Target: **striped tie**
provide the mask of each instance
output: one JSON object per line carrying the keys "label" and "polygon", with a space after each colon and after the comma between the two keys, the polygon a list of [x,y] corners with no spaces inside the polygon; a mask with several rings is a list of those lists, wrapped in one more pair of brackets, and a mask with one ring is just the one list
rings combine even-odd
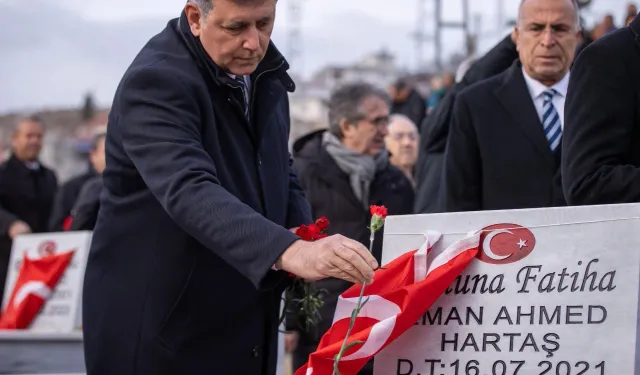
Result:
{"label": "striped tie", "polygon": [[238,75],[233,79],[240,85],[240,87],[242,90],[243,102],[242,102],[244,110],[245,117],[248,119],[249,117],[249,113],[248,96],[246,82],[244,78],[244,76]]}
{"label": "striped tie", "polygon": [[543,92],[544,97],[543,112],[543,117],[542,122],[545,135],[549,143],[551,151],[555,151],[560,144],[562,132],[560,118],[556,109],[552,102],[552,98],[558,93],[553,89]]}

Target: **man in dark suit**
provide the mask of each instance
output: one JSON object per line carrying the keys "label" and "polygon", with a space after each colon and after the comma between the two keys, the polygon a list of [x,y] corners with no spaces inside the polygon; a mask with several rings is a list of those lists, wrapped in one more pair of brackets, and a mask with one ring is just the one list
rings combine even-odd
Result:
{"label": "man in dark suit", "polygon": [[454,103],[458,93],[469,86],[498,74],[509,68],[518,55],[516,48],[511,35],[505,37],[494,47],[472,65],[463,77],[461,82],[456,83],[453,87],[439,102],[435,109],[421,124],[419,148],[415,171],[416,190],[414,208],[414,213],[431,213],[442,212],[444,208],[442,173],[444,162],[444,154],[449,133]]}
{"label": "man in dark suit", "polygon": [[61,186],[55,198],[49,225],[49,230],[53,232],[67,230],[70,228],[72,217],[71,212],[77,200],[80,196],[84,186],[87,182],[96,178],[100,178],[105,166],[104,146],[106,133],[101,132],[93,137],[91,148],[89,155],[89,170],[82,174],[71,179]]}
{"label": "man in dark suit", "polygon": [[294,89],[286,61],[270,40],[275,18],[276,0],[203,0],[187,3],[180,17],[169,22],[166,28],[147,43],[131,64],[118,87],[109,116],[106,143],[106,162],[100,206],[85,274],[83,300],[83,324],[87,375],[275,374],[279,312],[282,293],[290,281],[289,272],[311,281],[333,276],[353,282],[369,282],[377,265],[374,257],[359,242],[336,235],[314,242],[303,242],[291,229],[312,221],[310,209],[292,169],[287,140],[290,129],[287,92]]}
{"label": "man in dark suit", "polygon": [[456,98],[444,162],[445,203],[447,212],[557,206],[565,204],[559,174],[564,98],[566,94],[569,70],[579,37],[578,8],[572,0],[523,0],[520,6],[518,19],[513,35],[520,57],[507,71],[463,90]]}
{"label": "man in dark suit", "polygon": [[583,50],[573,67],[565,110],[566,124],[563,142],[562,167],[564,194],[570,205],[630,203],[640,202],[640,18],[636,17],[629,26],[613,32],[594,42]]}
{"label": "man in dark suit", "polygon": [[57,178],[54,172],[42,164],[39,160],[45,131],[41,120],[35,116],[19,120],[12,136],[11,142],[12,152],[8,160],[0,165],[0,305],[3,298],[4,288],[10,257],[12,242],[15,237],[22,234],[46,232],[54,198],[58,187]]}

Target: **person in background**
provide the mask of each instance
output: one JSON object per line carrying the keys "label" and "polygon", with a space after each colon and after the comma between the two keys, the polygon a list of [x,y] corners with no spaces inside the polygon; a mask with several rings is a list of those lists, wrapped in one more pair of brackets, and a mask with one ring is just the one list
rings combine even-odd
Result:
{"label": "person in background", "polygon": [[[341,87],[332,94],[329,101],[329,129],[315,131],[296,140],[293,146],[294,166],[311,207],[313,218],[327,217],[330,223],[328,230],[329,235],[340,234],[356,240],[365,246],[369,246],[370,205],[385,205],[390,215],[411,214],[413,202],[413,189],[409,180],[402,171],[390,164],[384,141],[388,133],[389,117],[389,99],[386,93],[367,83],[352,83]],[[325,290],[324,304],[319,310],[321,316],[316,328],[306,332],[303,325],[304,317],[291,312],[286,318],[288,350],[293,351],[293,364],[296,370],[307,362],[309,354],[315,350],[322,336],[331,327],[338,296],[353,284],[339,279],[330,278],[315,283],[317,290]],[[381,232],[377,232],[372,255],[380,262],[381,258]],[[370,362],[359,374],[372,374]]]}
{"label": "person in background", "polygon": [[56,195],[49,225],[49,230],[53,232],[58,231],[69,230],[71,223],[71,211],[79,196],[82,189],[86,182],[96,177],[101,175],[105,167],[104,140],[105,134],[101,132],[93,138],[89,158],[90,166],[88,172],[71,179],[60,187]]}
{"label": "person in background", "polygon": [[627,12],[624,25],[629,26],[633,20],[634,20],[638,13],[637,6],[633,3],[629,3],[627,7]]}
{"label": "person in background", "polygon": [[93,144],[93,150],[91,154],[91,160],[94,167],[98,174],[89,179],[82,187],[78,194],[73,206],[69,213],[69,223],[68,230],[93,230],[96,223],[100,205],[99,200],[102,189],[102,172],[105,167],[105,142],[106,132],[100,132],[94,137]]}
{"label": "person in background", "polygon": [[573,61],[580,33],[578,5],[572,0],[523,0],[520,5],[518,17],[513,33],[520,58],[504,73],[469,87],[458,95],[454,106],[452,123],[445,154],[444,169],[444,192],[446,212],[512,209],[561,206],[565,205],[560,176],[560,162],[564,104],[569,78],[569,69]]}
{"label": "person in background", "polygon": [[399,114],[393,114],[390,118],[390,122],[387,136],[385,138],[386,147],[389,152],[391,164],[400,169],[411,182],[414,187],[414,170],[418,152],[419,132],[415,124],[406,116]]}
{"label": "person in background", "polygon": [[402,114],[411,119],[414,123],[418,124],[422,122],[426,115],[426,107],[424,98],[416,91],[406,79],[399,79],[387,89],[392,101],[392,105],[390,112],[394,114]]}
{"label": "person in background", "polygon": [[452,87],[455,83],[455,76],[452,74],[447,72],[441,76],[433,78],[431,83],[432,91],[427,101],[427,113],[431,114],[435,109],[442,98],[450,91]]}
{"label": "person in background", "polygon": [[56,174],[40,162],[39,157],[43,144],[45,130],[42,120],[36,116],[30,116],[19,120],[14,130],[11,141],[12,153],[8,160],[0,165],[0,304],[3,297],[5,281],[8,269],[13,238],[23,234],[47,232],[54,197],[57,191],[58,183]]}
{"label": "person in background", "polygon": [[630,203],[640,202],[640,18],[635,18],[630,25],[596,41],[584,49],[572,68],[565,108],[566,123],[563,140],[562,168],[564,193],[569,205],[584,205]]}
{"label": "person in background", "polygon": [[498,74],[509,68],[518,56],[515,44],[511,35],[507,35],[490,50],[471,65],[460,82],[456,83],[448,93],[443,97],[438,106],[420,125],[420,136],[418,158],[415,169],[416,193],[414,207],[414,213],[435,213],[444,211],[442,173],[446,143],[448,138],[453,109],[458,94],[467,87]]}

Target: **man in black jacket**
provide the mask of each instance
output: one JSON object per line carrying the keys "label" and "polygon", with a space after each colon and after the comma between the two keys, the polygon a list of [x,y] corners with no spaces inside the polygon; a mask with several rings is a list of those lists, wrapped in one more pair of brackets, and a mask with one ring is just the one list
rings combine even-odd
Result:
{"label": "man in black jacket", "polygon": [[510,35],[505,37],[493,48],[471,66],[464,76],[461,82],[457,83],[440,101],[434,111],[422,122],[420,131],[421,135],[415,176],[416,186],[416,193],[414,207],[414,213],[430,213],[443,212],[444,208],[442,192],[442,167],[445,148],[449,132],[452,110],[458,93],[468,86],[500,73],[507,69],[519,55]]}
{"label": "man in black jacket", "polygon": [[92,141],[89,156],[89,171],[73,178],[60,187],[55,198],[49,225],[49,231],[55,232],[58,231],[68,230],[71,220],[71,212],[85,184],[89,181],[96,178],[100,178],[105,166],[104,146],[105,140],[105,133],[102,132],[95,135]]}
{"label": "man in black jacket", "polygon": [[594,42],[583,50],[573,66],[565,109],[566,122],[563,141],[562,169],[564,194],[570,205],[629,203],[640,202],[640,18],[636,17],[629,26],[613,32]]}
{"label": "man in black jacket", "polygon": [[13,240],[16,236],[24,234],[46,232],[51,211],[52,203],[58,187],[57,178],[54,172],[42,164],[39,159],[45,132],[42,120],[35,116],[19,120],[12,136],[12,153],[8,160],[0,165],[0,305],[2,302],[5,283]]}
{"label": "man in black jacket", "polygon": [[119,85],[111,108],[106,143],[106,168],[103,174],[103,193],[85,275],[83,302],[84,345],[88,375],[275,374],[280,299],[291,273],[312,281],[330,277],[369,282],[378,263],[361,243],[336,235],[314,242],[301,241],[290,229],[312,221],[309,206],[291,169],[288,148],[289,120],[287,92],[295,87],[286,71],[289,65],[270,41],[277,0],[203,0],[186,4],[181,16],[169,22],[166,29],[151,39],[134,60]]}

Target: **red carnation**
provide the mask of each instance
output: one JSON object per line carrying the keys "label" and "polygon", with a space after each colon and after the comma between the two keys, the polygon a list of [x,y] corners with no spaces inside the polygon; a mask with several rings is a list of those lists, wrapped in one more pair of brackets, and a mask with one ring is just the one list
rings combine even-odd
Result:
{"label": "red carnation", "polygon": [[370,228],[372,232],[376,232],[382,228],[384,221],[387,215],[387,208],[384,206],[371,205],[370,207],[371,219]]}
{"label": "red carnation", "polygon": [[386,207],[384,206],[371,205],[370,208],[370,212],[372,216],[378,216],[382,219],[385,219],[388,213]]}
{"label": "red carnation", "polygon": [[311,241],[312,239],[312,234],[308,226],[304,225],[301,225],[301,226],[297,228],[295,234],[301,238],[303,240],[307,241]]}
{"label": "red carnation", "polygon": [[321,231],[317,225],[315,224],[309,224],[309,226],[308,226],[311,237],[313,240],[317,239]]}
{"label": "red carnation", "polygon": [[329,224],[329,220],[325,217],[323,216],[316,221],[316,226],[322,231],[326,230],[328,228]]}

